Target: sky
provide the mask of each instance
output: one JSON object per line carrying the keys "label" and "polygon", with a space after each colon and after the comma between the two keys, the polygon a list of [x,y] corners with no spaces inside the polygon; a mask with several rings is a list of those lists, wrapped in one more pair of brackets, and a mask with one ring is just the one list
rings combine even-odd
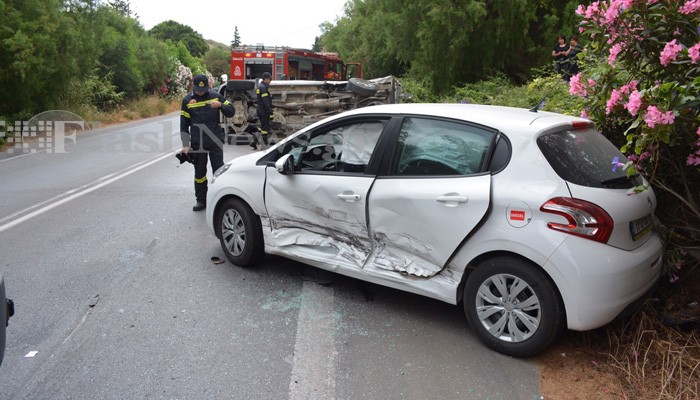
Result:
{"label": "sky", "polygon": [[335,23],[338,18],[344,14],[344,7],[346,0],[266,0],[258,1],[222,0],[199,0],[195,1],[173,0],[166,2],[150,0],[129,0],[132,13],[136,13],[142,26],[147,30],[166,20],[173,20],[192,28],[205,38],[229,45],[233,39],[236,25],[242,44],[255,45],[261,43],[267,46],[283,46],[310,49],[316,37],[321,35],[320,25],[324,22]]}

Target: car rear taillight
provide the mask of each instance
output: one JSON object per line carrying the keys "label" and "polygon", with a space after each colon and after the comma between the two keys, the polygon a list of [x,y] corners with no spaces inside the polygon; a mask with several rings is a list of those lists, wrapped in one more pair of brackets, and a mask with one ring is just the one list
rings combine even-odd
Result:
{"label": "car rear taillight", "polygon": [[600,207],[590,202],[579,199],[561,197],[557,197],[549,200],[541,206],[540,210],[543,212],[559,215],[565,218],[569,222],[566,224],[555,222],[550,222],[546,225],[551,229],[600,242],[605,244],[610,237],[614,224],[612,219],[608,213]]}
{"label": "car rear taillight", "polygon": [[573,122],[572,123],[572,128],[575,129],[585,129],[593,126],[594,125],[590,122],[586,121],[575,121]]}

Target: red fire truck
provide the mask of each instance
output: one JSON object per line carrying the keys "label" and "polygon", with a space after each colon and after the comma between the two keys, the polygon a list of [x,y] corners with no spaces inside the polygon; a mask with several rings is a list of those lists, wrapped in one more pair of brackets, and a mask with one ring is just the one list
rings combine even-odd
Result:
{"label": "red fire truck", "polygon": [[241,46],[233,49],[231,53],[231,67],[229,79],[234,80],[240,80],[260,78],[265,71],[272,74],[273,80],[313,80],[317,81],[340,80],[344,81],[352,78],[362,78],[361,63],[344,63],[337,53],[327,52],[315,52],[308,50],[294,49],[286,47],[277,47],[269,48],[250,46]]}

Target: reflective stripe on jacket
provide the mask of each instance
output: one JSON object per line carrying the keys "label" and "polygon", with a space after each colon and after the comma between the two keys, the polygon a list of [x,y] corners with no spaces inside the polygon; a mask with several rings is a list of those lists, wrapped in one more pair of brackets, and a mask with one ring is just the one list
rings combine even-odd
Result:
{"label": "reflective stripe on jacket", "polygon": [[[209,91],[202,96],[198,96],[194,93],[190,93],[184,97],[181,107],[180,120],[180,129],[183,146],[187,146],[198,147],[204,140],[204,143],[213,143],[216,139],[222,143],[224,140],[224,130],[220,123],[219,112],[228,118],[233,117],[235,111],[231,103],[220,94],[212,91]],[[214,108],[210,107],[211,102],[218,101],[222,103],[221,108]],[[194,98],[195,102],[190,103]]]}

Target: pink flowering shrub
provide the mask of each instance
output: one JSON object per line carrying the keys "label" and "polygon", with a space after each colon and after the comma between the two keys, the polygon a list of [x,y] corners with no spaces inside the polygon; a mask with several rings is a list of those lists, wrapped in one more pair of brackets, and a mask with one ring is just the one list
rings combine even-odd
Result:
{"label": "pink flowering shrub", "polygon": [[700,0],[687,0],[683,6],[679,9],[679,12],[683,14],[690,14],[697,13],[700,9]]}
{"label": "pink flowering shrub", "polygon": [[682,46],[678,44],[676,38],[670,42],[666,43],[665,47],[661,53],[660,58],[661,65],[666,66],[672,61],[675,61],[678,54],[682,49]]}
{"label": "pink flowering shrub", "polygon": [[700,246],[700,209],[700,87],[700,0],[602,0],[579,6],[576,12],[581,19],[582,42],[586,44],[580,74],[570,80],[570,93],[583,98],[586,114],[609,139],[619,146],[633,164],[627,171],[641,172],[656,190],[660,206],[658,213],[675,236],[671,249],[680,244],[687,246]]}
{"label": "pink flowering shrub", "polygon": [[696,64],[697,62],[700,58],[700,43],[695,44],[695,45],[688,49],[689,56],[692,64]]}

